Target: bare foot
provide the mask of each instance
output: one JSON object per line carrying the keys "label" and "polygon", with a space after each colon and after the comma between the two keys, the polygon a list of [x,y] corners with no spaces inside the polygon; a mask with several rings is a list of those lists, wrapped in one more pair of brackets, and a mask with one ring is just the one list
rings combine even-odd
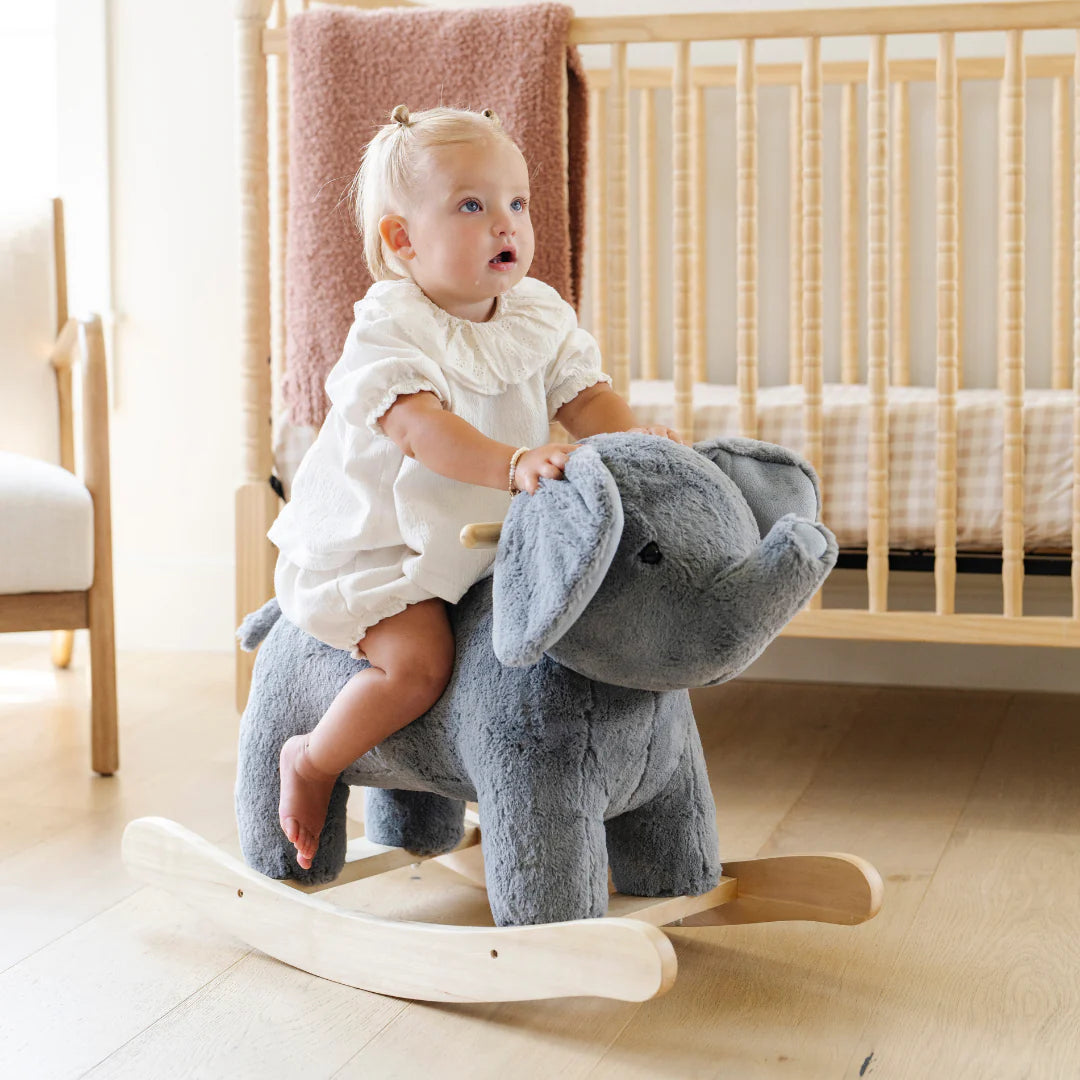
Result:
{"label": "bare foot", "polygon": [[318,848],[319,836],[324,825],[329,802],[337,777],[323,772],[314,766],[307,753],[309,735],[297,735],[287,740],[282,747],[279,762],[280,787],[279,819],[282,829],[297,851],[297,861],[301,868],[308,869]]}

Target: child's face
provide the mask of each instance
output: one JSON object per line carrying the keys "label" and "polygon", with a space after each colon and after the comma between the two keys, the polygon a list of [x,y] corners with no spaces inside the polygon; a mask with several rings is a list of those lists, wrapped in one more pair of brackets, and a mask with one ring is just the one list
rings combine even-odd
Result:
{"label": "child's face", "polygon": [[[509,290],[527,274],[534,254],[534,236],[529,211],[529,178],[524,158],[515,147],[499,139],[443,146],[430,151],[407,215],[384,218],[380,225],[383,236],[407,266],[414,280],[432,300],[452,314],[482,322],[492,314],[494,297]],[[400,229],[384,225],[400,221]]]}

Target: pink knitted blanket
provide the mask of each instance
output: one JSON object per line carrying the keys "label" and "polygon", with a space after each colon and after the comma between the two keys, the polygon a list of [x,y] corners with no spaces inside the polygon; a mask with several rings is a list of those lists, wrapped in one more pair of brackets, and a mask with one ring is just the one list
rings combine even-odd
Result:
{"label": "pink knitted blanket", "polygon": [[[572,8],[552,2],[510,7],[461,10],[383,8],[374,12],[322,9],[296,15],[289,23],[290,105],[289,204],[286,263],[286,351],[283,396],[293,424],[321,425],[328,405],[324,390],[325,377],[340,355],[352,318],[352,307],[371,284],[345,190],[358,167],[364,146],[398,103],[405,102],[413,113],[437,105],[493,109],[523,151],[532,174],[531,194],[537,251],[529,274],[550,284],[576,307],[580,299],[584,229],[588,91],[578,51],[567,44]],[[564,69],[568,80],[568,103],[561,101],[560,86]]]}

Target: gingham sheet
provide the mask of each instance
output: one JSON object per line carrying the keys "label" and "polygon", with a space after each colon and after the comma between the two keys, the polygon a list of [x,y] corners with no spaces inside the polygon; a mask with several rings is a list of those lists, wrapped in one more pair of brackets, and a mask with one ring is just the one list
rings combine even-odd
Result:
{"label": "gingham sheet", "polygon": [[[1073,446],[1073,397],[1070,391],[1027,390],[1024,401],[1024,496],[1025,548],[1030,551],[1068,551],[1071,541]],[[893,387],[889,389],[890,499],[889,538],[893,549],[922,550],[934,547],[936,468],[936,393],[926,387]],[[1003,425],[1002,394],[995,390],[960,390],[957,399],[957,547],[963,550],[1001,550]],[[823,520],[835,532],[842,547],[865,547],[867,539],[869,397],[866,385],[825,385],[823,396]],[[802,452],[804,443],[802,416],[803,390],[795,384],[758,390],[759,438]],[[694,391],[695,440],[738,433],[738,389],[727,385],[697,384]],[[644,380],[631,382],[630,404],[642,423],[674,426],[673,382]]]}
{"label": "gingham sheet", "polygon": [[[1028,551],[1067,551],[1071,544],[1073,395],[1069,391],[1029,390],[1025,395],[1024,417],[1025,445],[1024,494],[1025,546]],[[933,388],[895,387],[889,389],[890,465],[890,547],[902,550],[930,550],[934,543],[936,469],[936,396]],[[960,390],[957,402],[958,450],[957,545],[961,550],[1000,550],[1002,525],[1002,395],[997,390]],[[824,456],[822,478],[825,503],[822,517],[845,548],[865,547],[867,537],[867,473],[869,401],[865,385],[826,385],[823,396]],[[758,396],[759,438],[803,451],[802,387],[787,385],[761,389]],[[735,386],[698,384],[694,392],[695,439],[738,434],[738,400]],[[672,381],[632,381],[629,401],[641,423],[674,426]],[[314,434],[313,428],[277,425],[275,444],[276,471],[286,488]]]}

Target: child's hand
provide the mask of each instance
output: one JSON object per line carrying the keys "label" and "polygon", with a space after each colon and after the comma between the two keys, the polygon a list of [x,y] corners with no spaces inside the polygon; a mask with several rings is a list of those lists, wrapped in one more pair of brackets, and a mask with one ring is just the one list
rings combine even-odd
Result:
{"label": "child's hand", "polygon": [[634,427],[626,430],[629,432],[652,434],[670,439],[682,445],[683,441],[677,431],[666,427],[657,425],[648,427]]}
{"label": "child's hand", "polygon": [[529,450],[518,459],[514,475],[514,483],[516,490],[535,494],[540,476],[555,479],[561,479],[570,454],[580,447],[576,444],[547,444]]}

